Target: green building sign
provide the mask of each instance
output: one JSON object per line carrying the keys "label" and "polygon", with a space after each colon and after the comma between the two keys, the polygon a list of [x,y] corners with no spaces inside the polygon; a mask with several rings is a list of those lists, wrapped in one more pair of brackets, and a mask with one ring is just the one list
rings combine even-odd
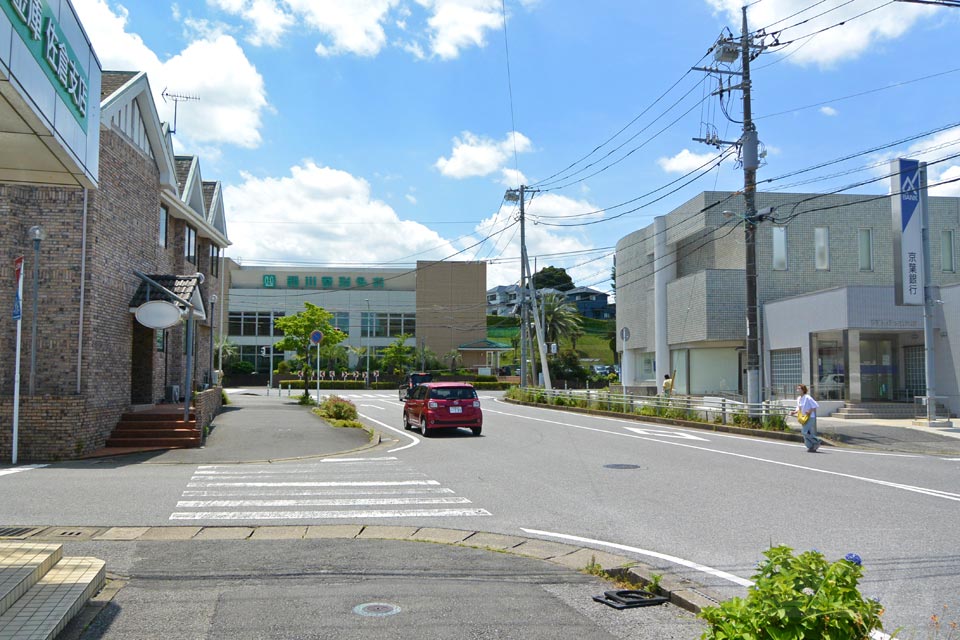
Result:
{"label": "green building sign", "polygon": [[47,0],[0,0],[0,6],[9,19],[13,28],[18,34],[82,129],[86,134],[89,91],[89,77],[87,71],[81,66]]}
{"label": "green building sign", "polygon": [[[350,276],[320,276],[319,281],[321,290],[338,289],[363,289],[367,288],[378,289],[385,289],[385,278],[379,277],[368,278],[364,276],[358,276],[354,279]],[[285,288],[317,288],[318,280],[316,275],[304,276],[290,274],[285,276]],[[277,288],[277,276],[273,274],[264,274],[262,278],[263,288]]]}

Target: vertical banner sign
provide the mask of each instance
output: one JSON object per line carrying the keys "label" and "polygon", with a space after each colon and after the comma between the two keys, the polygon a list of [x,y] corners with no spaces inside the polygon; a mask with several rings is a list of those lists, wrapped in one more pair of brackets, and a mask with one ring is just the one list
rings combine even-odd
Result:
{"label": "vertical banner sign", "polygon": [[14,261],[15,280],[14,285],[14,302],[12,315],[12,319],[17,321],[21,320],[22,314],[22,276],[24,257],[19,255]]}
{"label": "vertical banner sign", "polygon": [[921,176],[919,162],[915,160],[898,159],[891,162],[891,200],[893,232],[895,304],[899,306],[922,306],[924,302],[924,269],[921,188]]}

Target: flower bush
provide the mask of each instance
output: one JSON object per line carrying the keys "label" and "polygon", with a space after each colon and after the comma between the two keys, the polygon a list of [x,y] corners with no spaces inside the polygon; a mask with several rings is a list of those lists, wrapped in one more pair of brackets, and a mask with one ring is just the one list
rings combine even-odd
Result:
{"label": "flower bush", "polygon": [[324,400],[320,406],[320,410],[323,415],[329,418],[337,420],[356,420],[358,413],[355,405],[351,402],[338,396],[331,395]]}
{"label": "flower bush", "polygon": [[855,554],[848,554],[844,559],[829,563],[819,551],[808,551],[795,556],[788,546],[775,546],[764,552],[766,560],[761,562],[746,599],[734,598],[714,607],[704,608],[699,615],[710,625],[702,640],[758,640],[762,639],[793,640],[820,638],[835,640],[866,640],[873,630],[882,630],[881,620],[882,608],[878,601],[863,598],[856,587],[862,574],[861,558]]}

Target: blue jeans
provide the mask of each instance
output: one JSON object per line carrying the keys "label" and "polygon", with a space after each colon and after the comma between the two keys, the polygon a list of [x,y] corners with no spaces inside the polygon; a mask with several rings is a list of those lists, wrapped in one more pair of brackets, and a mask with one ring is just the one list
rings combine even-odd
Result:
{"label": "blue jeans", "polygon": [[808,451],[815,451],[820,446],[821,442],[817,436],[816,423],[816,413],[812,412],[806,424],[802,425],[802,434],[805,445]]}

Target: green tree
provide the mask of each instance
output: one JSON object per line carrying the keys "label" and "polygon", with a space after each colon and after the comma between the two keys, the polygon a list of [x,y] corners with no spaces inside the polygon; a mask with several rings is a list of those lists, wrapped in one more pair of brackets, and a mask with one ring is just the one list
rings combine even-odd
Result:
{"label": "green tree", "polygon": [[239,349],[238,345],[230,341],[228,337],[224,335],[220,335],[216,341],[215,348],[215,368],[221,371],[224,367],[220,361],[221,353],[224,363],[229,363],[239,356]]}
{"label": "green tree", "polygon": [[284,332],[284,337],[273,346],[281,351],[295,351],[298,357],[304,361],[303,369],[306,370],[311,355],[315,352],[316,348],[310,341],[310,336],[313,331],[318,330],[324,334],[320,345],[322,353],[325,346],[335,346],[347,338],[346,334],[342,331],[333,327],[330,322],[334,315],[321,307],[305,301],[305,309],[300,313],[274,319],[274,327]]}
{"label": "green tree", "polygon": [[581,330],[582,320],[575,306],[567,302],[562,296],[555,294],[545,294],[540,301],[542,316],[544,320],[544,337],[546,342],[559,342],[560,336],[568,336],[574,332]]}
{"label": "green tree", "polygon": [[414,360],[414,352],[415,348],[406,344],[407,340],[413,337],[411,334],[400,334],[396,340],[384,348],[381,357],[381,366],[383,370],[399,374],[411,366]]}
{"label": "green tree", "polygon": [[548,366],[552,380],[585,380],[588,376],[588,372],[580,363],[579,357],[577,353],[570,349],[565,349],[558,354],[548,357]]}
{"label": "green tree", "polygon": [[552,266],[548,266],[533,275],[532,280],[534,289],[553,288],[562,291],[567,291],[576,287],[564,268],[559,268]]}
{"label": "green tree", "polygon": [[616,267],[615,265],[611,267],[611,278],[610,283],[611,291],[616,292]]}
{"label": "green tree", "polygon": [[452,349],[441,356],[445,362],[449,362],[449,368],[451,373],[455,373],[458,367],[462,362],[462,356],[458,349]]}

